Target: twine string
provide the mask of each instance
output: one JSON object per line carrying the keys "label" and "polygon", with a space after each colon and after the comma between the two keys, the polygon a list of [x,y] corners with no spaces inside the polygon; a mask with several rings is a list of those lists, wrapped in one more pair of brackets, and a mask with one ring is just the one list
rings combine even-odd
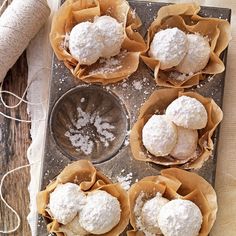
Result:
{"label": "twine string", "polygon": [[13,212],[17,219],[17,224],[13,229],[9,230],[0,230],[0,233],[5,234],[13,233],[19,229],[21,222],[20,216],[19,215],[15,209],[10,205],[7,202],[3,196],[2,192],[3,186],[3,184],[7,176],[17,171],[33,165],[39,163],[39,161],[33,163],[21,166],[9,171],[3,175],[3,176],[0,182],[0,198],[1,200],[10,211]]}
{"label": "twine string", "polygon": [[[14,109],[18,107],[23,103],[25,103],[31,105],[39,106],[43,106],[43,102],[47,101],[45,100],[41,102],[37,103],[30,102],[24,99],[29,89],[31,84],[35,81],[39,73],[43,70],[51,70],[51,68],[47,67],[42,67],[37,71],[33,77],[33,78],[30,83],[29,82],[21,97],[9,91],[3,90],[3,84],[5,79],[4,77],[3,81],[0,86],[0,100],[5,108],[12,109]],[[30,123],[34,121],[41,121],[45,120],[46,116],[46,114],[44,114],[42,119],[30,120],[19,119],[8,115],[2,112],[0,112],[0,115],[4,116],[4,117],[12,120],[26,123]],[[9,94],[11,95],[19,100],[15,105],[8,105],[4,100],[2,95],[5,93],[5,94]]]}

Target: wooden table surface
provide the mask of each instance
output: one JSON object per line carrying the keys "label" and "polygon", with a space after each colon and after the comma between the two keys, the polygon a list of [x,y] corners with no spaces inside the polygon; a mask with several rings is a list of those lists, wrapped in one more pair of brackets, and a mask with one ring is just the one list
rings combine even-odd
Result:
{"label": "wooden table surface", "polygon": [[[7,171],[26,164],[28,163],[26,153],[31,141],[30,136],[30,124],[19,122],[15,122],[0,115],[0,179]],[[20,213],[21,221],[24,222],[16,233],[8,235],[13,236],[30,236],[31,234],[26,218],[29,212],[29,195],[27,190],[30,178],[28,168],[18,171],[9,175],[4,183],[3,190],[3,195],[11,206],[13,206],[16,211]],[[25,52],[13,67],[8,73],[4,83],[4,89],[15,93],[21,96],[25,89],[27,82],[27,62]],[[17,222],[15,216],[0,201],[0,229],[3,230],[11,229],[15,227]],[[23,103],[18,109],[5,109],[1,103],[0,105],[0,111],[5,113],[11,116],[23,119],[30,119],[27,115],[27,106]],[[9,95],[2,96],[8,105],[12,105],[17,104],[18,100]]]}

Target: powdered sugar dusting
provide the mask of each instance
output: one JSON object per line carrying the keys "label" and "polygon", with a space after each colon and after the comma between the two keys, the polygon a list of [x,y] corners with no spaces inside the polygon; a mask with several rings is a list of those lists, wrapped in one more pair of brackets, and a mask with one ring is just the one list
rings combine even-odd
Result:
{"label": "powdered sugar dusting", "polygon": [[141,81],[133,81],[133,85],[136,90],[141,90],[143,86],[142,85]]}
{"label": "powdered sugar dusting", "polygon": [[102,73],[102,74],[107,73],[112,73],[121,69],[122,67],[122,59],[126,56],[127,52],[125,50],[118,55],[114,57],[108,58],[103,58],[99,59],[98,63],[99,63],[97,68],[90,71],[89,73],[90,75]]}
{"label": "powdered sugar dusting", "polygon": [[98,112],[89,113],[84,111],[79,107],[77,109],[78,114],[77,119],[72,121],[74,127],[70,127],[68,131],[65,134],[66,137],[68,137],[71,143],[76,149],[76,151],[81,152],[81,151],[86,155],[87,155],[91,154],[96,143],[100,142],[105,146],[103,147],[108,147],[109,145],[115,138],[114,134],[111,132],[115,127],[107,122],[101,117],[99,116]]}
{"label": "powdered sugar dusting", "polygon": [[[132,172],[131,172],[126,175],[125,176],[121,175],[117,176],[117,180],[125,190],[129,190],[131,185],[133,176]],[[124,168],[121,172],[123,173],[124,172]]]}
{"label": "powdered sugar dusting", "polygon": [[184,57],[187,51],[188,47],[188,43],[186,35],[184,32],[175,27],[176,28],[170,28],[157,32],[154,37],[152,42],[151,43],[149,52],[149,56],[160,61],[160,67],[162,70],[170,68],[179,64]]}

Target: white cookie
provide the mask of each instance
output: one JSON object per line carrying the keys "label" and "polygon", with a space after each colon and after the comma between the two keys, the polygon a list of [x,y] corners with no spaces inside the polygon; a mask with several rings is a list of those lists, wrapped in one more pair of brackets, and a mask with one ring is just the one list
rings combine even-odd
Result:
{"label": "white cookie", "polygon": [[192,202],[188,200],[179,199],[175,199],[175,200],[170,201],[167,203],[162,207],[158,216],[158,221],[160,228],[162,232],[165,236],[198,236],[201,228],[202,220],[202,215],[200,210],[197,205],[196,205]]}
{"label": "white cookie", "polygon": [[177,159],[183,160],[188,158],[191,157],[196,150],[198,141],[198,134],[197,130],[187,129],[179,126],[178,125],[177,130],[178,135],[177,142],[174,148],[171,152],[170,155]]}
{"label": "white cookie", "polygon": [[178,66],[175,68],[180,72],[186,74],[195,73],[200,71],[205,68],[208,63],[210,56],[210,46],[208,40],[202,36],[198,34],[189,34],[187,35],[188,43],[188,50],[185,56]]}
{"label": "white cookie", "polygon": [[190,96],[181,96],[175,100],[167,107],[166,112],[166,116],[173,122],[178,126],[179,126],[190,129],[201,129],[205,127],[207,123],[208,119],[207,111],[206,110],[202,103],[197,100],[197,99],[189,97]]}
{"label": "white cookie", "polygon": [[175,125],[164,115],[153,115],[147,122],[144,126],[142,132],[142,138],[143,144],[148,151],[152,154],[156,156],[165,156],[169,154],[174,147],[177,141],[177,130]]}
{"label": "white cookie", "polygon": [[187,51],[187,38],[186,34],[182,31],[175,27],[176,28],[170,28],[157,32],[154,37],[152,42],[151,43],[149,52],[149,56],[160,61],[160,67],[162,70],[166,69],[171,68],[178,65],[181,62],[185,55]]}

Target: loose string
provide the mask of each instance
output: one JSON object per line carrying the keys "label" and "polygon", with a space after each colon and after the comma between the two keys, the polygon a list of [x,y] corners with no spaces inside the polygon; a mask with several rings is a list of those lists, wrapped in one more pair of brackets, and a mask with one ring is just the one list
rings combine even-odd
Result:
{"label": "loose string", "polygon": [[[22,103],[26,103],[26,104],[38,106],[42,106],[44,101],[37,103],[30,102],[24,99],[24,98],[27,93],[30,86],[35,80],[35,79],[39,73],[40,72],[43,70],[48,69],[46,70],[51,70],[51,68],[47,67],[43,67],[39,69],[33,77],[33,78],[29,84],[28,84],[21,97],[9,91],[3,90],[3,85],[5,78],[3,80],[0,86],[0,99],[4,107],[11,109],[19,107]],[[16,104],[11,106],[7,104],[6,103],[3,98],[2,94],[9,94],[13,96],[19,100],[20,101]],[[16,121],[27,123],[31,123],[33,120],[28,120],[20,119],[10,116],[2,112],[0,112],[0,115],[4,116],[6,118]],[[44,117],[42,119],[38,119],[34,120],[33,121],[42,121],[45,120],[46,115],[44,113]]]}
{"label": "loose string", "polygon": [[17,219],[17,224],[13,229],[9,230],[0,230],[0,233],[6,234],[13,233],[19,229],[21,222],[20,216],[19,215],[15,209],[7,203],[7,202],[3,196],[2,192],[3,184],[5,179],[8,175],[24,168],[32,166],[32,165],[40,163],[39,161],[37,162],[36,162],[29,164],[18,167],[4,174],[1,180],[0,185],[0,198],[1,200],[10,211],[13,212]]}

